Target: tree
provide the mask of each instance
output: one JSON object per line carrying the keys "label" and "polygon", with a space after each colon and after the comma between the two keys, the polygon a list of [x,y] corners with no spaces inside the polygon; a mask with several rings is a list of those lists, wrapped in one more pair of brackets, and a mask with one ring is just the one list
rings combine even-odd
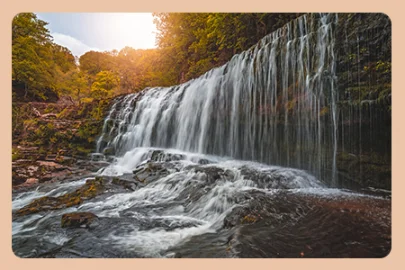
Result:
{"label": "tree", "polygon": [[76,69],[76,62],[75,58],[70,51],[70,50],[65,47],[55,44],[52,47],[53,59],[54,63],[58,66],[63,73],[69,72],[70,71]]}
{"label": "tree", "polygon": [[291,20],[301,15],[297,13],[287,13],[281,14],[273,13],[154,13],[156,27],[158,31],[157,38],[157,44],[159,48],[164,69],[163,70],[167,75],[172,83],[179,83],[196,77],[201,75],[212,68],[223,64],[230,60],[233,55],[241,52],[247,49],[256,43],[267,34],[275,30]]}
{"label": "tree", "polygon": [[31,13],[20,13],[13,18],[12,25],[12,70],[13,92],[13,97],[16,98],[45,100],[58,98],[58,87],[61,85],[59,79],[61,75],[76,67],[74,57],[68,49],[53,43],[48,30],[46,27],[47,23],[37,18],[35,14]]}
{"label": "tree", "polygon": [[50,67],[51,43],[49,32],[45,27],[46,23],[37,19],[35,14],[31,13],[21,13],[14,17],[12,24],[13,35],[12,36],[12,80],[17,84],[23,85],[24,91],[24,97],[30,96],[39,97],[46,100],[46,96],[41,89],[52,89],[52,71]]}
{"label": "tree", "polygon": [[88,76],[85,72],[78,70],[80,69],[76,69],[70,71],[66,73],[63,79],[63,84],[62,88],[63,90],[62,94],[68,96],[69,96],[74,100],[80,105],[83,97],[84,98],[91,96],[90,95],[90,88],[88,84],[89,78],[88,80]]}
{"label": "tree", "polygon": [[109,71],[114,71],[116,67],[115,62],[115,55],[112,53],[107,52],[103,52],[89,51],[84,54],[79,58],[80,68],[83,71],[87,72],[89,75],[94,76],[99,73],[99,72],[108,70]]}
{"label": "tree", "polygon": [[47,23],[38,19],[34,13],[21,13],[13,19],[13,69],[13,96],[29,100],[37,100],[56,99],[61,95],[68,95],[78,102],[87,97],[100,98],[120,94],[140,91],[146,87],[175,85],[199,76],[211,69],[227,62],[235,54],[247,49],[264,36],[301,14],[229,13],[154,13],[154,21],[158,29],[157,40],[158,49],[143,50],[126,47],[120,51],[115,50],[103,52],[90,51],[85,53],[77,60],[68,49],[52,42],[52,38],[46,28]]}
{"label": "tree", "polygon": [[96,76],[96,78],[91,87],[91,96],[96,99],[101,99],[113,96],[115,90],[116,90],[120,83],[120,79],[119,79],[118,75],[110,71],[100,71]]}

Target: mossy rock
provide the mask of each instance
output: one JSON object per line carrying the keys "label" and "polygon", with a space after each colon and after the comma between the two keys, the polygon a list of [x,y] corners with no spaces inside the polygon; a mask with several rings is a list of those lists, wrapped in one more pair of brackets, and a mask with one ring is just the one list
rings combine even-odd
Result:
{"label": "mossy rock", "polygon": [[241,219],[241,224],[252,224],[257,222],[259,218],[257,216],[250,214],[249,214],[245,216]]}
{"label": "mossy rock", "polygon": [[104,191],[104,180],[99,177],[94,178],[96,179],[87,180],[85,185],[74,191],[58,197],[52,197],[46,196],[35,200],[17,211],[15,215],[21,216],[49,210],[54,210],[66,208],[81,204],[85,200],[91,199],[100,194]]}
{"label": "mossy rock", "polygon": [[113,184],[118,185],[124,187],[124,188],[132,191],[136,190],[137,186],[137,183],[126,180],[121,179],[117,178],[113,178],[112,181]]}
{"label": "mossy rock", "polygon": [[63,214],[61,220],[61,227],[64,228],[75,228],[84,227],[88,228],[94,221],[98,219],[98,218],[95,214],[88,212],[78,212],[74,213],[71,213]]}

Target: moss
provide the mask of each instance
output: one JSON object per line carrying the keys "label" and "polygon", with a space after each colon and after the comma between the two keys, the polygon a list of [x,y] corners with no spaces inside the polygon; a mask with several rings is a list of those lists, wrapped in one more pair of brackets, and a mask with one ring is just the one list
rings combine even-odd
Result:
{"label": "moss", "polygon": [[[49,104],[43,108],[46,111],[51,111],[57,115],[57,119],[45,119],[36,117],[31,104],[23,105],[18,104],[13,104],[13,144],[18,146],[22,140],[26,146],[37,146],[41,148],[41,155],[45,155],[50,153],[55,154],[64,149],[68,149],[69,155],[83,157],[94,151],[95,141],[101,132],[104,118],[110,106],[111,99],[106,100],[92,101],[79,107],[72,106],[68,107],[64,106],[62,107],[55,104]],[[19,156],[13,153],[13,161]]]}
{"label": "moss", "polygon": [[18,148],[14,148],[13,146],[12,151],[12,160],[13,162],[17,160],[22,158],[23,157]]}
{"label": "moss", "polygon": [[54,107],[56,106],[49,105],[45,108],[44,113],[52,113],[56,111],[58,109]]}
{"label": "moss", "polygon": [[67,117],[69,113],[69,109],[68,108],[64,108],[60,113],[58,113],[56,117],[59,118],[63,118]]}
{"label": "moss", "polygon": [[241,219],[241,223],[244,224],[252,224],[257,222],[258,221],[258,217],[251,214],[249,214],[245,216]]}
{"label": "moss", "polygon": [[136,184],[130,181],[124,180],[117,178],[113,178],[112,181],[113,184],[121,186],[125,188],[126,189],[134,191],[135,190],[135,186]]}
{"label": "moss", "polygon": [[38,121],[37,119],[28,119],[26,120],[22,123],[26,126],[30,126],[35,125],[39,122]]}
{"label": "moss", "polygon": [[356,155],[346,152],[342,152],[337,155],[337,168],[340,172],[344,172],[351,175],[351,180],[363,186],[371,186],[379,188],[390,189],[391,185],[391,166],[389,160],[387,160],[382,156],[376,153],[365,153],[361,155]]}
{"label": "moss", "polygon": [[88,212],[77,212],[75,213],[69,213],[62,215],[61,222],[61,226],[62,228],[71,227],[81,227],[83,226],[88,227],[96,218],[97,220],[97,216],[92,213]]}
{"label": "moss", "polygon": [[382,72],[383,73],[390,73],[391,71],[391,62],[386,61],[382,61],[380,60],[376,62],[375,66],[375,70],[378,71]]}
{"label": "moss", "polygon": [[54,197],[46,196],[35,200],[17,211],[15,215],[21,216],[35,213],[48,210],[55,210],[74,206],[82,204],[86,200],[93,198],[100,194],[104,191],[104,179],[97,177],[94,179],[86,181],[85,185],[74,191],[58,197]]}

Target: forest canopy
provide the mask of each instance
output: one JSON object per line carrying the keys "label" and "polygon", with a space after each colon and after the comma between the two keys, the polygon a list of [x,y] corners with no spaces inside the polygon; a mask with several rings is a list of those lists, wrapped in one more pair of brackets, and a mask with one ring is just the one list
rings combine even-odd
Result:
{"label": "forest canopy", "polygon": [[12,67],[13,101],[54,101],[63,96],[67,96],[76,104],[118,95],[140,91],[146,87],[161,86],[168,86],[181,83],[199,76],[211,69],[227,62],[233,55],[249,48],[264,36],[302,14],[297,13],[285,14],[253,13],[153,13],[154,21],[158,31],[156,39],[157,49],[135,49],[127,46],[119,51],[115,50],[102,52],[92,51],[87,52],[78,58],[73,55],[69,49],[54,43],[51,34],[46,27],[48,23],[37,18],[34,13],[21,13],[14,17],[12,24]]}

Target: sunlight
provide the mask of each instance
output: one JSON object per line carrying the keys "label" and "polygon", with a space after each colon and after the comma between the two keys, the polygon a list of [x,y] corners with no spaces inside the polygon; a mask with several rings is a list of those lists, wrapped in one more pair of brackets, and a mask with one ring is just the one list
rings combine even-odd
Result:
{"label": "sunlight", "polygon": [[153,22],[153,17],[151,13],[104,13],[97,23],[102,24],[97,29],[103,29],[103,33],[97,33],[104,36],[108,41],[111,47],[119,50],[126,46],[129,46],[138,49],[155,48],[155,36],[156,28]]}

